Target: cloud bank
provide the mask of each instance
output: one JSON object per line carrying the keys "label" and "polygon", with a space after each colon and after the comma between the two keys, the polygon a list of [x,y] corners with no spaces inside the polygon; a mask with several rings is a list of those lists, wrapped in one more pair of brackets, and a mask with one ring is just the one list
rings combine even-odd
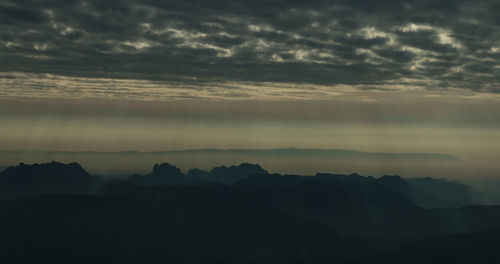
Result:
{"label": "cloud bank", "polygon": [[[145,84],[135,81],[134,86],[125,85],[126,80],[146,80],[153,83],[168,81],[172,87],[177,87],[176,96],[182,97],[184,87],[224,87],[228,84],[272,86],[277,83],[326,86],[331,94],[344,85],[364,90],[382,90],[404,87],[432,90],[462,89],[475,92],[500,93],[500,17],[500,3],[496,1],[437,1],[425,0],[403,1],[364,1],[277,0],[235,1],[224,0],[206,1],[184,0],[160,1],[156,0],[136,1],[78,1],[46,0],[8,1],[2,0],[0,4],[0,66],[3,93],[9,89],[22,93],[12,82],[26,82],[26,74],[48,73],[67,78],[99,78],[124,79],[119,92],[136,93]],[[117,91],[100,89],[101,93],[111,95]],[[238,89],[227,89],[237,96]],[[129,86],[131,91],[121,90]]]}

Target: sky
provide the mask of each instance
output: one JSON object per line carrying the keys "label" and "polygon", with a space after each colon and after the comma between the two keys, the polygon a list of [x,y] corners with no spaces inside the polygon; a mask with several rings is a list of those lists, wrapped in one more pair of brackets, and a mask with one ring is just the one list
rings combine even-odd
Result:
{"label": "sky", "polygon": [[[307,148],[334,149],[352,149],[371,152],[440,153],[454,155],[469,165],[458,170],[464,177],[474,177],[469,171],[480,171],[482,175],[500,178],[500,132],[500,1],[425,0],[405,1],[382,0],[378,1],[257,0],[253,1],[222,0],[210,1],[178,0],[110,1],[46,0],[0,1],[0,150],[43,151],[150,151],[212,148],[231,149]],[[387,167],[384,172],[396,172]]]}

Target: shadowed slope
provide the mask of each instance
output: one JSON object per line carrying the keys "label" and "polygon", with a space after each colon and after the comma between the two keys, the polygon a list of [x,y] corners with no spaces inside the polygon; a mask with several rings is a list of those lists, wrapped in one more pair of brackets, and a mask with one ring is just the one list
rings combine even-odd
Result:
{"label": "shadowed slope", "polygon": [[127,190],[110,186],[105,188],[107,192],[122,196],[45,196],[4,201],[0,201],[0,211],[5,215],[0,220],[0,243],[8,248],[16,245],[25,248],[45,248],[58,250],[80,248],[92,254],[105,254],[119,250],[171,255],[179,254],[186,257],[195,254],[224,257],[233,256],[241,257],[262,254],[303,257],[321,254],[336,254],[347,249],[345,244],[336,237],[334,233],[317,224],[276,211],[262,207],[252,199],[229,187],[218,185],[205,185],[203,186],[181,186],[131,187]]}

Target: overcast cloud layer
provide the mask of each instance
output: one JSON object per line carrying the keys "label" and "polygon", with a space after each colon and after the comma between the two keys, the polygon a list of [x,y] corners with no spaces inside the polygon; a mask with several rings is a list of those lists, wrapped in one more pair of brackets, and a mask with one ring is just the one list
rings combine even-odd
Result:
{"label": "overcast cloud layer", "polygon": [[[180,0],[110,1],[44,0],[0,1],[0,71],[16,74],[1,74],[4,92],[12,88],[11,95],[23,88],[13,85],[17,79],[26,84],[26,78],[51,79],[45,75],[24,75],[19,73],[48,73],[64,76],[131,79],[170,82],[182,88],[201,84],[236,83],[267,84],[271,83],[302,84],[329,86],[334,90],[342,85],[350,85],[359,89],[390,89],[404,87],[431,89],[463,89],[478,92],[500,93],[500,1],[423,0],[409,1],[328,1],[302,0],[246,1],[225,0],[209,1]],[[41,87],[48,85],[35,83]]]}

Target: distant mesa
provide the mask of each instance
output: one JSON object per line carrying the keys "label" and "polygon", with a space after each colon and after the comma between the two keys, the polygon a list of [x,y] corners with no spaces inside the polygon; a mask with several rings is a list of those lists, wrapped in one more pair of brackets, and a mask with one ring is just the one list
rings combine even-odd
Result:
{"label": "distant mesa", "polygon": [[265,174],[269,173],[266,170],[262,169],[260,165],[247,163],[243,163],[235,167],[234,165],[229,167],[223,166],[213,168],[209,173],[209,176],[212,181],[229,184],[232,184],[245,178],[252,175]]}
{"label": "distant mesa", "polygon": [[189,169],[187,173],[187,175],[191,177],[195,177],[205,179],[209,179],[210,175],[211,174],[207,171],[196,168],[192,169]]}
{"label": "distant mesa", "polygon": [[167,163],[155,164],[151,173],[145,175],[135,174],[128,178],[128,182],[144,186],[168,184],[183,184],[194,185],[206,183],[213,183],[232,184],[254,174],[267,174],[267,171],[263,169],[259,165],[247,163],[243,163],[237,166],[229,166],[231,167],[222,166],[216,167],[209,171],[198,169],[190,169],[186,175],[177,167]]}
{"label": "distant mesa", "polygon": [[135,184],[140,185],[148,186],[152,185],[173,184],[188,184],[189,180],[183,172],[178,168],[170,164],[166,163],[160,164],[155,164],[151,173],[145,175],[135,174],[128,178],[128,181]]}
{"label": "distant mesa", "polygon": [[178,150],[168,151],[144,152],[144,153],[167,154],[183,154],[188,153],[192,154],[201,153],[208,153],[214,155],[218,154],[225,155],[229,154],[234,155],[250,156],[252,155],[289,156],[328,157],[365,159],[386,160],[429,160],[452,161],[460,161],[460,159],[453,155],[437,153],[399,153],[377,152],[367,152],[355,150],[343,149],[313,149],[291,148],[272,148],[270,149],[200,149]]}
{"label": "distant mesa", "polygon": [[[454,155],[438,153],[407,153],[371,152],[367,152],[355,150],[341,149],[312,149],[290,148],[272,148],[270,149],[197,149],[177,150],[155,151],[150,152],[132,151],[103,152],[95,151],[41,151],[43,152],[30,151],[30,153],[35,153],[69,155],[123,155],[163,155],[208,155],[234,155],[246,157],[255,155],[262,156],[293,157],[297,156],[304,157],[327,157],[347,159],[393,160],[416,161],[438,160],[441,162],[460,161],[460,159]],[[27,153],[22,151],[0,151],[2,153]]]}

